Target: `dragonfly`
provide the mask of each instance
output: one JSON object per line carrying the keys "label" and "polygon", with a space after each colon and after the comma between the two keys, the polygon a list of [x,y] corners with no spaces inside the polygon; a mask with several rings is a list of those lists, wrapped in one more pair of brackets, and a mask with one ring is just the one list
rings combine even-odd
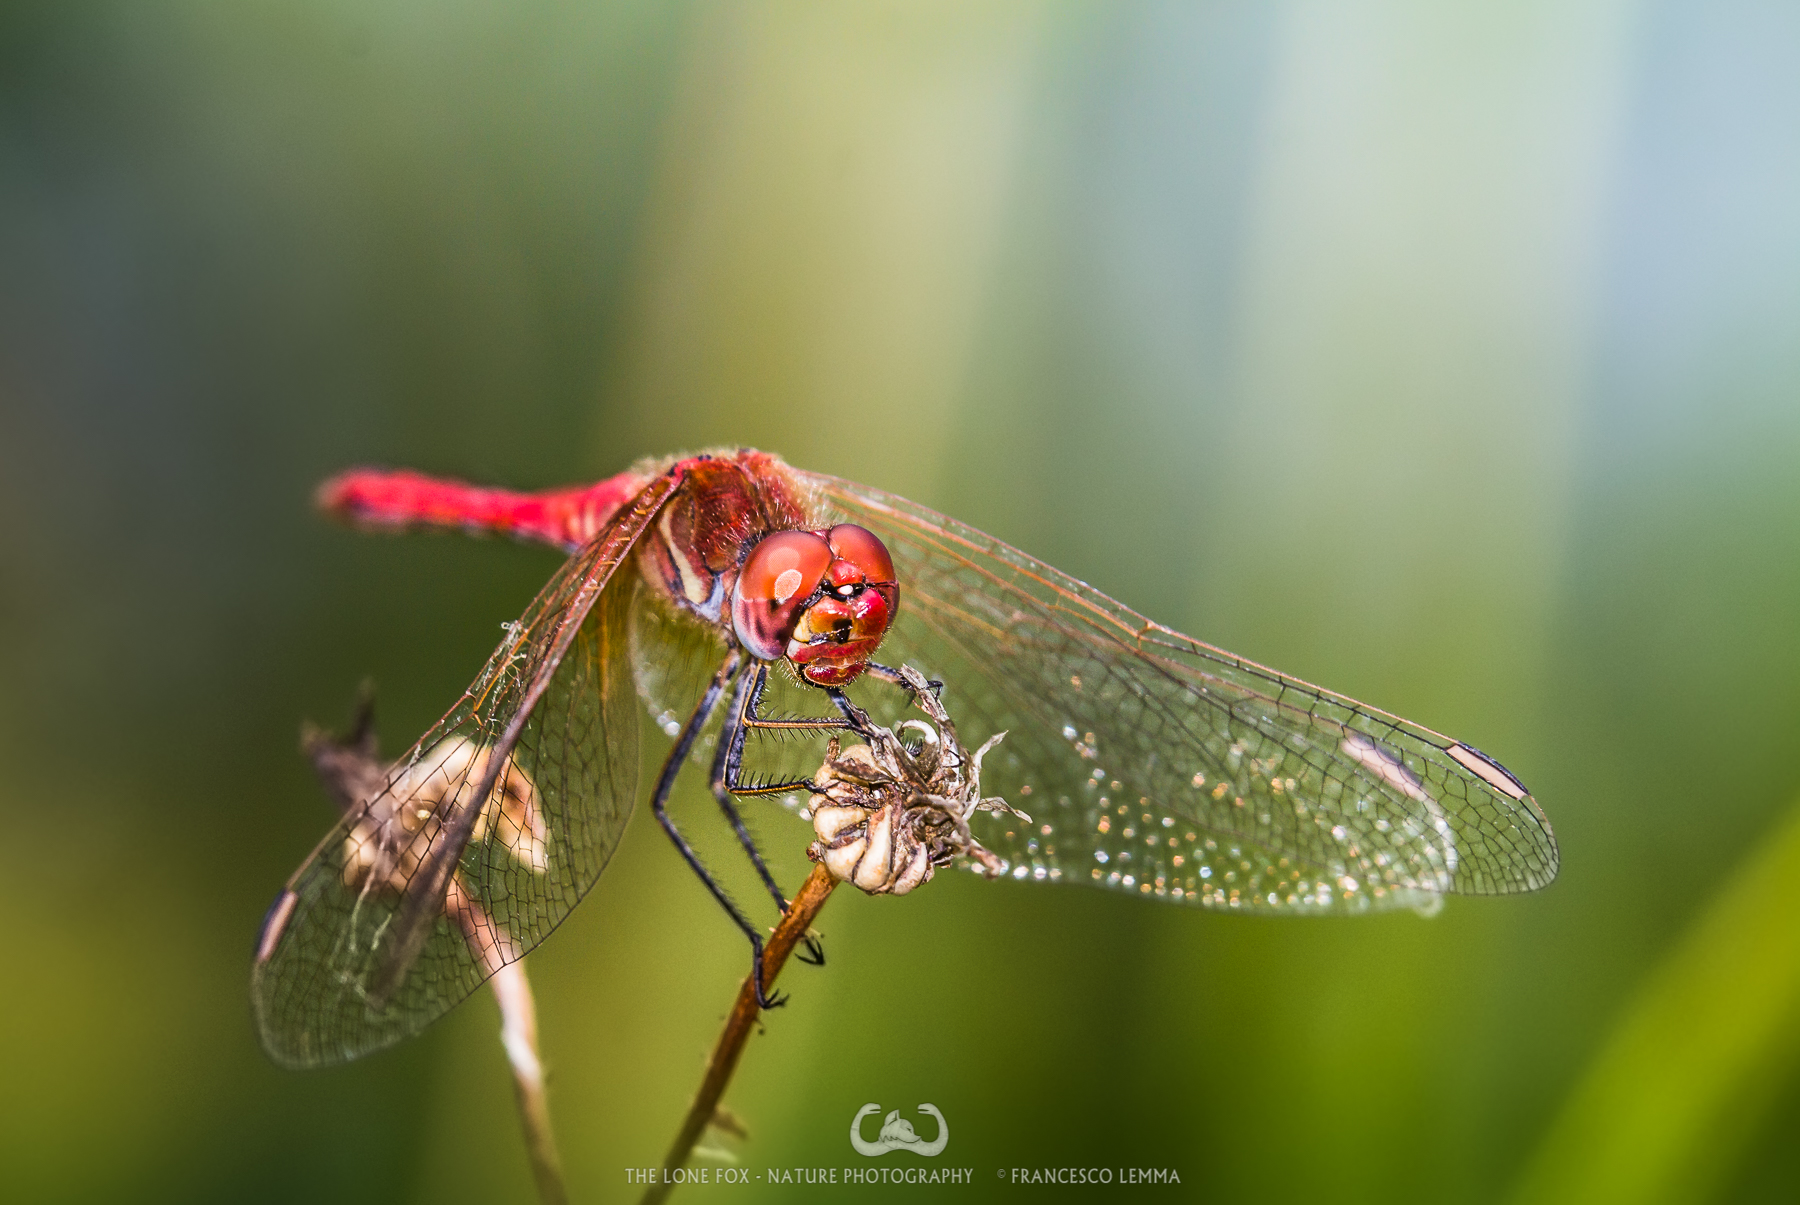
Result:
{"label": "dragonfly", "polygon": [[[985,759],[982,786],[1012,806],[970,817],[992,873],[1017,881],[1081,883],[1174,903],[1249,913],[1337,914],[1438,906],[1446,895],[1501,895],[1541,889],[1556,877],[1560,853],[1549,820],[1520,779],[1476,747],[1181,634],[976,528],[876,488],[790,466],[772,453],[734,449],[641,463],[594,485],[518,494],[399,470],[353,469],[319,488],[320,508],[365,529],[455,529],[548,544],[570,554],[451,708],[323,838],[276,897],[258,935],[252,1001],[264,1047],[279,1064],[306,1068],[350,1060],[416,1033],[544,939],[594,884],[617,847],[638,795],[639,742],[645,717],[675,739],[650,794],[656,820],[749,941],[759,1004],[761,931],[703,865],[666,807],[678,775],[717,720],[708,785],[777,908],[787,903],[745,825],[738,800],[806,791],[809,780],[746,770],[748,738],[842,733],[859,713],[847,691],[905,706],[922,673],[964,730],[1006,737]],[[763,700],[777,681],[824,714],[774,715]]]}

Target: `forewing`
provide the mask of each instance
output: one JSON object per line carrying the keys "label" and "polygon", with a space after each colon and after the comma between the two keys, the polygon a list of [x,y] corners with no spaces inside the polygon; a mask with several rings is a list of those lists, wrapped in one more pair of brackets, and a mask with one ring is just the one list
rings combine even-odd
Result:
{"label": "forewing", "polygon": [[638,707],[628,652],[627,610],[636,593],[634,572],[617,572],[676,484],[665,476],[652,484],[601,533],[562,567],[515,625],[461,699],[387,774],[385,790],[347,813],[290,880],[265,922],[252,979],[252,999],[264,1046],[276,1061],[299,1068],[346,1061],[412,1034],[459,1002],[499,968],[539,944],[593,884],[619,842],[634,801],[638,766]]}
{"label": "forewing", "polygon": [[943,699],[968,744],[1004,729],[1006,738],[984,763],[983,792],[1003,796],[1033,819],[981,815],[976,835],[1004,858],[1015,877],[1087,881],[1156,897],[1233,909],[1336,911],[1432,905],[1445,893],[1494,894],[1536,889],[1555,878],[1559,854],[1547,819],[1517,779],[1467,745],[1181,635],[978,530],[899,498],[834,478],[807,474],[826,521],[853,521],[879,534],[894,556],[901,588],[900,615],[879,656],[888,664],[910,663],[944,682]]}

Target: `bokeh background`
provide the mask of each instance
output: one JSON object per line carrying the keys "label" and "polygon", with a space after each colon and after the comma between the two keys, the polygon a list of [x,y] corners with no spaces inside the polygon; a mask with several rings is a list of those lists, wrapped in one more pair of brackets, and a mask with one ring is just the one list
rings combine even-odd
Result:
{"label": "bokeh background", "polygon": [[[702,4],[549,0],[6,0],[0,20],[0,1198],[23,1201],[526,1201],[532,1193],[490,999],[479,995],[416,1041],[343,1070],[291,1075],[263,1061],[245,1003],[250,947],[265,904],[334,816],[296,749],[302,718],[340,724],[370,675],[389,749],[401,748],[452,700],[557,560],[501,541],[365,538],[317,519],[308,491],[340,467],[381,462],[529,488],[602,477],[643,455],[735,442],[901,493],[984,527],[1181,629],[1478,743],[1532,784],[1563,841],[1562,880],[1533,898],[1452,901],[1437,918],[1288,921],[1219,916],[1091,891],[946,878],[904,902],[837,895],[824,916],[831,965],[789,972],[793,1001],[752,1045],[727,1103],[749,1126],[745,1167],[843,1166],[855,1109],[941,1107],[972,1198],[1037,1195],[996,1178],[1008,1166],[1176,1167],[1189,1199],[1292,1201],[1788,1200],[1800,1166],[1800,826],[1800,8],[1776,0],[1551,2]],[[744,966],[743,944],[641,813],[599,888],[532,961],[567,1173],[577,1200],[631,1199],[624,1169],[661,1158]],[[774,810],[758,823],[789,883],[802,874],[805,826]],[[677,1199],[793,1199],[756,1184]],[[703,827],[712,804],[692,782],[677,809]]]}

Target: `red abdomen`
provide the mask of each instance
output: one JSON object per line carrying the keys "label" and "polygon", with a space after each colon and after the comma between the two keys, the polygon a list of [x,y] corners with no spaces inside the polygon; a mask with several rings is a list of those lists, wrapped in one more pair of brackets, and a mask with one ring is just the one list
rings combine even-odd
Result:
{"label": "red abdomen", "polygon": [[593,485],[527,493],[480,487],[405,470],[355,469],[336,476],[319,487],[315,498],[321,510],[362,527],[397,530],[419,528],[453,529],[474,533],[495,533],[572,550],[589,541],[641,490],[650,476],[634,469]]}

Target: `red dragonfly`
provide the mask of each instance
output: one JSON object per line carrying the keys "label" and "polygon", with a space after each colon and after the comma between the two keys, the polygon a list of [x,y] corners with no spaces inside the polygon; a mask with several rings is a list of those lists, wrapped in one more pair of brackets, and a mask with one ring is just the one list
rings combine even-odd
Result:
{"label": "red dragonfly", "polygon": [[[384,788],[345,816],[298,869],[271,908],[258,943],[251,991],[265,1049],[281,1064],[310,1067],[348,1060],[415,1033],[548,935],[594,883],[617,845],[636,800],[642,708],[677,739],[652,792],[652,808],[670,837],[760,953],[760,932],[706,871],[665,810],[671,787],[710,719],[724,707],[709,782],[777,906],[786,903],[739,817],[737,796],[803,790],[804,780],[758,780],[743,771],[746,736],[762,729],[821,731],[850,726],[843,690],[856,682],[905,700],[896,665],[913,665],[937,682],[959,727],[977,737],[1008,733],[984,765],[983,786],[1020,810],[973,817],[976,835],[1013,879],[1089,883],[1163,900],[1249,912],[1336,913],[1433,906],[1446,894],[1502,894],[1540,889],[1557,875],[1558,849],[1547,818],[1517,777],[1476,748],[1174,632],[975,528],[873,488],[791,467],[770,454],[743,449],[642,464],[593,486],[520,495],[397,471],[353,470],[321,487],[321,507],[367,528],[456,528],[551,544],[571,553],[447,714],[388,772]],[[822,719],[767,719],[759,709],[776,665],[827,707]]]}

